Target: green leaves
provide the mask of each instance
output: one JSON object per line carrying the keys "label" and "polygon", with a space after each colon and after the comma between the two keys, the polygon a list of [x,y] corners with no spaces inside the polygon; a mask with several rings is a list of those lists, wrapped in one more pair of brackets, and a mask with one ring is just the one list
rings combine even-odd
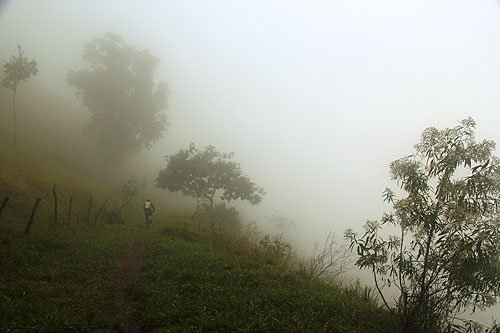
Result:
{"label": "green leaves", "polygon": [[395,194],[394,193],[391,189],[387,188],[383,191],[383,201],[386,202],[393,203],[394,201]]}
{"label": "green leaves", "polygon": [[[405,193],[402,198],[396,199],[393,191],[386,189],[383,193],[383,200],[393,204],[393,212],[382,217],[381,222],[368,221],[365,225],[365,234],[360,238],[350,228],[344,236],[351,242],[351,249],[357,248],[358,259],[355,265],[372,270],[379,291],[383,298],[382,287],[393,283],[401,292],[396,309],[404,331],[429,331],[444,326],[450,316],[470,306],[490,306],[500,293],[500,217],[498,208],[500,203],[500,160],[493,155],[494,142],[487,140],[477,142],[474,135],[475,123],[471,118],[466,118],[457,127],[440,130],[435,128],[424,129],[420,142],[415,146],[416,153],[394,161],[390,166],[391,175]],[[380,237],[377,233],[389,222],[400,228],[401,236]]]}
{"label": "green leaves", "polygon": [[2,86],[12,90],[16,89],[18,84],[22,81],[27,81],[31,76],[35,76],[38,72],[37,66],[37,62],[33,60],[29,60],[28,58],[24,56],[24,51],[21,45],[18,45],[18,54],[11,57],[11,60],[5,63],[3,72],[5,76],[2,81]]}
{"label": "green leaves", "polygon": [[192,142],[187,149],[182,149],[176,154],[166,157],[167,167],[159,172],[157,180],[157,186],[163,189],[167,189],[172,192],[179,191],[185,195],[201,199],[207,200],[212,208],[214,198],[216,193],[220,193],[220,199],[228,202],[239,199],[248,201],[252,204],[258,204],[265,193],[263,189],[257,186],[250,178],[243,174],[239,164],[231,160],[234,154],[233,153],[225,154],[220,153],[212,146],[208,146],[202,151],[198,150]]}

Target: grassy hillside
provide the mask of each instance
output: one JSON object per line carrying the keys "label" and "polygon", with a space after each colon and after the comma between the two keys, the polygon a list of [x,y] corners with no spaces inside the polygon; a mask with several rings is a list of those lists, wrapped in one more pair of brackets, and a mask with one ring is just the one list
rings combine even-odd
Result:
{"label": "grassy hillside", "polygon": [[44,91],[43,87],[33,87],[29,85],[21,90],[17,100],[18,126],[18,145],[14,148],[12,134],[12,117],[11,92],[5,88],[0,89],[0,201],[6,194],[10,199],[4,218],[10,221],[9,225],[25,223],[30,213],[36,198],[40,197],[42,201],[37,216],[40,223],[35,223],[34,228],[46,226],[52,217],[52,207],[53,203],[52,186],[56,183],[61,221],[67,208],[69,198],[74,196],[73,209],[76,218],[82,214],[91,196],[96,203],[101,202],[108,192],[116,186],[113,180],[109,180],[101,176],[98,169],[93,167],[92,153],[81,134],[85,121],[84,114],[76,112],[68,102],[64,102]]}
{"label": "grassy hillside", "polygon": [[[38,104],[38,109],[48,113],[30,117],[33,127],[26,122],[20,127],[18,148],[13,147],[8,124],[8,94],[2,92],[0,98],[0,201],[7,195],[10,199],[0,219],[0,331],[49,331],[53,332],[82,331],[116,331],[120,326],[117,317],[124,316],[146,331],[179,332],[395,332],[393,322],[388,313],[375,304],[335,287],[312,281],[299,274],[258,256],[258,251],[251,257],[238,256],[218,240],[211,238],[210,228],[199,227],[209,222],[168,216],[179,215],[179,211],[156,204],[163,215],[156,216],[153,229],[145,230],[141,216],[137,213],[141,198],[130,205],[132,209],[122,212],[126,224],[106,224],[104,218],[95,219],[100,205],[106,199],[112,199],[114,191],[119,185],[118,177],[109,177],[95,168],[81,135],[81,119],[61,113],[65,107],[48,99]],[[42,199],[31,234],[24,235],[23,231],[37,196]],[[53,184],[57,184],[58,208],[58,223],[54,224],[54,209]],[[73,197],[72,220],[68,219],[69,197]],[[93,202],[89,221],[85,219],[91,197]],[[106,209],[116,208],[116,203],[111,200]],[[34,108],[36,104],[29,101],[23,107]],[[48,114],[65,122],[53,122]],[[139,268],[134,272],[132,263]],[[37,118],[41,126],[35,126]]]}
{"label": "grassy hillside", "polygon": [[[15,331],[34,331],[55,332],[112,330],[114,321],[114,310],[112,276],[118,259],[129,251],[136,228],[129,226],[121,226],[118,234],[116,226],[100,225],[98,226],[77,226],[55,229],[50,232],[37,232],[29,237],[18,236],[0,245],[0,265],[2,272],[0,279],[0,331],[4,332]],[[0,235],[4,234],[6,220],[0,228]]]}
{"label": "grassy hillside", "polygon": [[[145,237],[144,266],[129,291],[136,304],[134,315],[144,331],[179,332],[386,332],[396,331],[392,320],[388,313],[370,303],[347,294],[340,289],[309,280],[297,273],[270,265],[262,261],[240,257],[212,244],[209,239],[186,228],[187,218],[158,222]],[[47,331],[113,331],[115,313],[113,276],[121,258],[131,250],[133,241],[143,231],[141,223],[131,223],[126,225],[101,225],[64,227],[25,238],[20,235],[0,246],[0,265],[3,270],[0,281],[0,331],[24,331],[29,329]]]}
{"label": "grassy hillside", "polygon": [[72,222],[83,221],[88,208],[90,197],[93,201],[92,216],[96,214],[95,207],[104,201],[116,186],[116,182],[104,180],[88,170],[80,168],[77,161],[67,158],[54,158],[47,152],[26,147],[22,149],[13,147],[7,140],[0,140],[0,201],[7,195],[10,199],[0,221],[0,225],[4,227],[3,236],[8,237],[11,233],[24,227],[29,217],[36,198],[38,197],[42,199],[41,203],[37,212],[33,226],[34,230],[45,229],[52,226],[54,215],[54,198],[52,190],[55,183],[58,202],[58,224],[68,223],[69,198],[73,196],[72,209]]}
{"label": "grassy hillside", "polygon": [[395,331],[390,315],[373,304],[345,293],[342,289],[312,281],[295,272],[268,264],[263,260],[250,259],[235,255],[215,245],[204,237],[190,230],[185,219],[169,222],[167,227],[159,226],[148,236],[146,246],[146,262],[143,275],[134,283],[133,294],[136,300],[140,300],[140,311],[145,329],[166,332],[388,332]]}
{"label": "grassy hillside", "polygon": [[[58,159],[78,161],[82,166],[91,155],[91,149],[82,136],[82,134],[88,115],[78,102],[63,99],[51,93],[42,86],[31,83],[21,87],[17,94],[16,102],[18,150],[36,152],[45,154],[48,159]],[[12,145],[13,139],[12,92],[0,86],[0,143]],[[88,162],[86,166],[93,165]]]}
{"label": "grassy hillside", "polygon": [[[106,225],[103,220],[53,224],[53,200],[50,186],[57,179],[61,211],[67,210],[67,198],[70,193],[81,201],[74,210],[82,217],[87,207],[86,195],[91,192],[95,198],[105,196],[113,185],[96,179],[35,152],[21,152],[3,145],[0,184],[0,195],[10,194],[11,200],[0,220],[0,300],[0,331],[115,331],[116,304],[114,298],[117,291],[113,281],[120,261],[133,247],[133,243],[144,230],[141,219],[126,216],[126,224]],[[231,253],[227,248],[214,245],[213,239],[188,218],[162,218],[155,221],[155,226],[146,234],[143,268],[127,292],[135,302],[134,316],[145,331],[185,332],[283,331],[292,332],[384,332],[395,331],[389,314],[373,304],[346,294],[341,289],[311,281],[287,269],[274,266],[264,260],[244,258]],[[35,196],[43,197],[31,235],[22,235]],[[91,216],[97,212],[94,205]]]}

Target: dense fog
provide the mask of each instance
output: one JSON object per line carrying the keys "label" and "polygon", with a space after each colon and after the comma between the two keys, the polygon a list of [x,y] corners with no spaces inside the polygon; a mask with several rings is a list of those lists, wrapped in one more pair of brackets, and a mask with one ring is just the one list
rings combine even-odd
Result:
{"label": "dense fog", "polygon": [[[246,174],[267,192],[259,206],[235,202],[247,221],[259,220],[263,228],[272,228],[265,220],[275,214],[294,223],[285,233],[300,252],[308,254],[314,241],[322,240],[332,230],[340,240],[346,228],[360,229],[366,219],[378,219],[390,206],[383,203],[382,192],[387,187],[398,188],[391,180],[388,167],[391,161],[410,154],[425,127],[451,127],[470,115],[477,123],[477,137],[500,141],[499,123],[500,89],[500,6],[497,0],[479,2],[460,0],[405,2],[392,0],[318,1],[96,1],[0,1],[0,64],[6,62],[21,43],[27,56],[38,61],[38,75],[19,87],[19,111],[36,108],[36,102],[22,102],[30,96],[54,96],[74,123],[81,118],[82,126],[71,127],[71,132],[81,132],[88,113],[66,79],[68,71],[77,71],[88,66],[81,60],[85,43],[108,32],[120,35],[125,42],[141,50],[146,49],[159,60],[154,80],[168,83],[167,130],[158,142],[128,160],[122,168],[123,173],[145,176],[152,187],[159,170],[164,167],[164,157],[186,147],[192,142],[199,146],[214,145],[220,152],[232,152]],[[170,196],[164,191],[150,189],[158,201],[167,200],[172,210],[176,203],[189,210],[192,202],[186,203],[180,195]],[[63,129],[70,126],[66,117],[56,114],[47,120]],[[8,91],[2,88],[1,101],[10,102]],[[492,313],[500,318],[498,307]]]}

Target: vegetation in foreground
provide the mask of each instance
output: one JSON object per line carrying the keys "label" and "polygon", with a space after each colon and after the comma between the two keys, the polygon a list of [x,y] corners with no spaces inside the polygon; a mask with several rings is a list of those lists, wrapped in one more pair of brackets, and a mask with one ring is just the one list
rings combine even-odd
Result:
{"label": "vegetation in foreground", "polygon": [[[207,331],[230,332],[280,331],[295,332],[381,332],[396,331],[389,313],[369,302],[345,293],[341,289],[315,282],[301,275],[265,262],[236,255],[214,244],[206,234],[187,230],[187,223],[193,220],[186,218],[162,223],[149,230],[146,240],[145,267],[130,291],[137,307],[136,316],[145,331],[186,332]],[[1,226],[2,235],[9,234],[9,242],[0,245],[0,262],[3,272],[0,278],[0,307],[0,331],[109,331],[114,329],[114,303],[113,275],[120,259],[128,253],[143,226],[139,223],[128,225],[84,225],[47,228],[25,237],[11,225]]]}
{"label": "vegetation in foreground", "polygon": [[143,275],[135,282],[133,290],[134,298],[140,301],[140,312],[143,317],[144,329],[148,331],[177,332],[396,332],[396,326],[389,313],[374,304],[348,294],[340,288],[313,281],[298,273],[271,265],[262,260],[255,260],[236,255],[213,244],[211,240],[192,231],[187,226],[188,219],[178,220],[168,226],[155,226],[146,242],[146,264]]}
{"label": "vegetation in foreground", "polygon": [[[316,282],[307,277],[307,269],[294,273],[285,267],[291,247],[280,239],[265,237],[256,244],[246,239],[236,252],[219,231],[206,234],[185,228],[194,220],[183,219],[181,224],[158,227],[147,238],[146,269],[136,282],[132,291],[137,299],[137,318],[147,330],[174,331],[267,331],[389,332],[396,329],[396,319],[404,332],[435,332],[463,328],[450,326],[456,312],[470,305],[482,307],[493,304],[500,290],[498,283],[500,242],[498,230],[499,160],[492,155],[494,144],[488,140],[476,145],[473,134],[474,122],[468,118],[457,128],[441,131],[432,128],[426,131],[415,155],[398,160],[391,165],[392,174],[409,196],[396,202],[391,191],[384,192],[387,200],[394,203],[394,214],[385,214],[381,224],[369,221],[361,238],[349,230],[347,236],[359,254],[358,266],[372,270],[380,295],[388,311],[381,309],[367,292],[363,299],[359,288],[353,291]],[[111,195],[108,186],[85,181],[78,172],[69,170],[79,162],[67,160],[68,154],[51,145],[40,151],[31,148],[27,142],[45,140],[47,135],[23,135],[19,146],[17,140],[16,92],[18,83],[37,73],[36,62],[26,59],[20,47],[17,56],[4,66],[7,77],[1,84],[12,90],[14,148],[0,141],[0,190],[12,198],[0,227],[0,263],[3,270],[0,279],[0,328],[7,331],[39,330],[44,331],[81,331],[112,330],[114,313],[112,276],[118,261],[129,252],[139,225],[103,226],[102,213]],[[156,85],[149,79],[159,62],[147,52],[139,52],[115,35],[107,34],[104,39],[96,39],[86,45],[83,55],[92,67],[105,65],[106,71],[85,70],[68,73],[68,83],[76,88],[92,115],[86,131],[97,140],[105,166],[118,165],[127,157],[156,141],[166,129],[167,88],[165,84]],[[222,191],[221,201],[246,200],[253,204],[259,203],[264,191],[241,173],[239,164],[231,161],[232,154],[219,154],[211,145],[202,152],[193,146],[167,158],[167,168],[160,172],[156,186],[195,197],[200,206],[226,211],[225,206],[213,205],[216,192]],[[120,206],[109,211],[122,224],[124,211],[144,184],[134,176],[118,191]],[[41,202],[34,234],[21,233],[23,223],[35,197],[35,208]],[[389,306],[381,289],[386,282],[398,287],[401,293],[395,308]],[[401,236],[383,240],[377,230],[387,222],[401,227]],[[71,207],[75,197],[76,216],[57,210],[58,197]],[[146,99],[148,107],[146,119],[137,120]],[[125,64],[113,63],[117,54],[124,55]],[[454,172],[469,170],[471,175],[460,178]],[[94,89],[96,81],[102,87],[113,86],[112,90]],[[65,147],[80,156],[79,149]],[[207,222],[201,215],[198,226]],[[52,142],[66,142],[70,136]],[[126,142],[117,149],[117,142]],[[51,123],[49,133],[56,129]],[[103,99],[109,102],[102,108]]]}
{"label": "vegetation in foreground", "polygon": [[[112,278],[118,259],[127,254],[138,227],[120,225],[119,227],[111,225],[59,227],[25,237],[11,226],[6,226],[4,220],[0,230],[3,242],[0,246],[0,265],[2,273],[0,275],[0,331],[5,332],[14,331],[49,331],[54,332],[111,330],[114,320],[114,304]],[[8,231],[10,239],[6,242],[4,237]]]}
{"label": "vegetation in foreground", "polygon": [[[360,298],[355,298],[336,287],[329,287],[279,267],[281,257],[286,253],[270,239],[260,244],[265,250],[259,253],[253,250],[251,258],[239,256],[229,251],[225,238],[214,239],[215,234],[208,232],[205,226],[215,223],[220,214],[201,216],[196,221],[188,218],[177,220],[156,220],[146,239],[146,266],[130,291],[137,303],[136,317],[145,330],[172,331],[289,331],[386,332],[394,327],[388,313],[377,306]],[[50,190],[52,179],[60,180],[61,218],[67,213],[67,193],[74,193],[92,191],[102,198],[107,195],[105,189],[113,184],[92,183],[80,173],[67,170],[55,161],[49,161],[40,156],[37,163],[27,163],[33,156],[6,148],[0,178],[3,190],[11,194],[12,198],[0,220],[0,300],[0,331],[114,331],[115,313],[113,277],[118,263],[131,249],[134,241],[143,228],[142,219],[127,217],[128,224],[105,224],[102,218],[89,220],[60,218],[57,224],[53,223],[53,199]],[[127,194],[137,194],[142,184],[140,179],[133,177],[118,191],[120,207],[135,200]],[[43,198],[30,235],[22,235],[33,194]],[[215,206],[230,218],[217,226],[225,230],[238,231],[233,222],[235,211]],[[75,214],[85,215],[88,201],[81,199],[81,205],[75,205]],[[91,216],[94,217],[97,208],[94,204]],[[252,244],[239,242],[240,247]],[[125,217],[126,212],[124,208],[120,210]]]}
{"label": "vegetation in foreground", "polygon": [[[396,200],[393,192],[388,189],[384,192],[385,199],[393,204],[394,212],[384,215],[380,221],[369,221],[364,225],[365,233],[360,237],[351,230],[346,231],[346,237],[357,250],[358,258],[356,265],[372,271],[377,289],[386,306],[400,322],[402,332],[442,332],[457,331],[472,332],[481,331],[481,328],[455,326],[457,315],[469,308],[494,306],[500,293],[500,160],[492,154],[496,143],[488,140],[476,142],[474,134],[475,122],[469,118],[462,120],[457,127],[441,130],[429,128],[423,132],[420,143],[415,146],[415,154],[394,161],[390,166],[392,178],[397,181],[406,196]],[[384,296],[383,287],[397,286],[399,293],[396,306],[390,307]],[[384,237],[378,232],[386,224],[392,224],[400,229],[400,235]],[[490,332],[498,332],[499,326],[495,323]]]}

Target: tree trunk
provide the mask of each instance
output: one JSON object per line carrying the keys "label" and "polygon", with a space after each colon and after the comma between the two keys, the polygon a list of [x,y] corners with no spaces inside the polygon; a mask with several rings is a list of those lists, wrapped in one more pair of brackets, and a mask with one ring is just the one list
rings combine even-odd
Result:
{"label": "tree trunk", "polygon": [[1,218],[2,213],[6,206],[8,201],[9,201],[9,197],[7,196],[5,196],[1,206],[0,209],[0,216]]}
{"label": "tree trunk", "polygon": [[13,116],[14,134],[13,132],[14,138],[14,145],[16,148],[17,144],[17,123],[16,108],[15,101],[17,89],[17,85],[16,85],[13,90]]}
{"label": "tree trunk", "polygon": [[85,220],[85,222],[88,222],[90,215],[90,213],[92,205],[92,196],[90,196],[88,209],[87,212]]}
{"label": "tree trunk", "polygon": [[67,223],[69,224],[71,223],[72,215],[71,217],[72,208],[73,196],[71,196],[69,200],[69,205],[67,219]]}
{"label": "tree trunk", "polygon": [[34,217],[37,209],[41,201],[41,198],[37,197],[33,208],[27,224],[25,230],[24,234],[26,235],[30,233],[32,225],[34,221]]}
{"label": "tree trunk", "polygon": [[196,210],[192,216],[190,217],[192,218],[196,217],[198,215],[199,211],[200,204],[199,199],[199,197],[197,197],[196,200]]}
{"label": "tree trunk", "polygon": [[429,324],[429,299],[428,292],[429,286],[427,282],[427,274],[429,267],[429,257],[432,241],[435,231],[435,222],[434,222],[429,232],[428,237],[425,244],[425,252],[423,266],[423,270],[420,285],[420,292],[418,301],[417,306],[418,311],[420,312],[420,316],[423,317],[423,323],[421,323],[425,331]]}

